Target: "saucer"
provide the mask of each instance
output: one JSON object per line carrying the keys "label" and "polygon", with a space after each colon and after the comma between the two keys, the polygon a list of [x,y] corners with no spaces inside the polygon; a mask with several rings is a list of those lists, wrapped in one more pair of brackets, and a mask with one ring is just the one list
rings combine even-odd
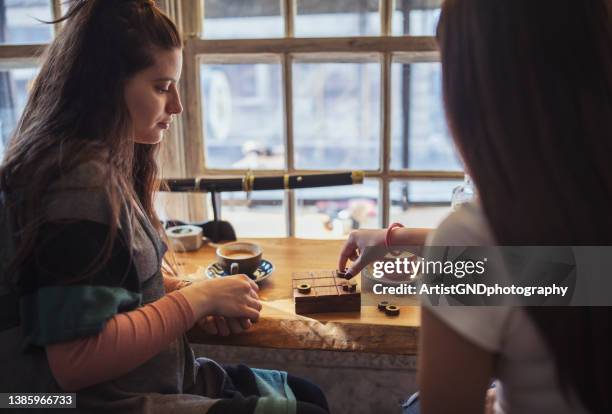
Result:
{"label": "saucer", "polygon": [[[257,283],[269,278],[274,270],[274,265],[269,261],[263,258],[260,264],[253,274],[252,279]],[[212,263],[204,269],[204,274],[207,278],[211,279],[220,277],[229,276],[230,274],[226,271],[217,263]]]}

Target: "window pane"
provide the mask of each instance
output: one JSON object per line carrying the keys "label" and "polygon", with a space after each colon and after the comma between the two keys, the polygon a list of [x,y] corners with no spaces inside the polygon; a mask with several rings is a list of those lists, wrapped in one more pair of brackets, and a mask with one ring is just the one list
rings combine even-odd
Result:
{"label": "window pane", "polygon": [[13,69],[6,71],[0,71],[0,160],[4,153],[4,149],[10,136],[13,131],[27,101],[27,96],[33,80],[38,72],[39,68],[22,68],[18,69]]}
{"label": "window pane", "polygon": [[442,0],[396,0],[396,4],[392,19],[392,35],[434,36],[435,35],[440,13],[440,9]]}
{"label": "window pane", "polygon": [[377,169],[379,164],[380,106],[380,67],[378,63],[294,63],[293,79],[295,162],[296,167],[302,169]]}
{"label": "window pane", "polygon": [[398,63],[392,63],[392,120],[391,165],[392,169],[443,170],[462,170],[461,164],[458,158],[447,128],[442,100],[441,83],[441,68],[439,62],[406,64]]}
{"label": "window pane", "polygon": [[345,36],[375,36],[380,34],[379,0],[338,0],[334,1],[310,0],[297,0],[297,12],[295,26],[295,37],[322,37]]}
{"label": "window pane", "polygon": [[255,191],[251,192],[249,201],[245,192],[227,192],[221,193],[222,197],[222,203],[221,216],[222,220],[229,221],[233,226],[236,232],[237,238],[254,237],[285,237],[287,233],[286,225],[285,212],[283,205],[284,201],[284,190],[271,190],[269,191]]}
{"label": "window pane", "polygon": [[379,181],[375,179],[366,179],[362,185],[328,187],[294,190],[296,195],[296,236],[307,238],[345,238],[351,230],[361,228],[377,228],[381,226],[379,216],[378,202],[379,198]]}
{"label": "window pane", "polygon": [[257,64],[245,64],[201,65],[202,93],[206,163],[207,168],[240,169],[284,169],[285,165],[283,130],[283,105],[281,85],[281,68],[279,64],[255,63]]}
{"label": "window pane", "polygon": [[451,211],[451,202],[452,192],[454,188],[461,184],[460,180],[438,181],[421,181],[413,180],[411,181],[394,181],[390,183],[390,198],[391,202],[390,213],[390,222],[399,222],[409,227],[418,227],[435,228]]}
{"label": "window pane", "polygon": [[38,20],[49,21],[52,19],[51,12],[51,0],[5,0],[0,3],[0,43],[11,44],[46,43],[52,39],[53,35],[53,25],[42,23]]}
{"label": "window pane", "polygon": [[271,38],[284,36],[283,22],[281,17],[280,0],[205,0],[204,9],[205,19],[203,25],[204,37],[212,39],[249,38]]}

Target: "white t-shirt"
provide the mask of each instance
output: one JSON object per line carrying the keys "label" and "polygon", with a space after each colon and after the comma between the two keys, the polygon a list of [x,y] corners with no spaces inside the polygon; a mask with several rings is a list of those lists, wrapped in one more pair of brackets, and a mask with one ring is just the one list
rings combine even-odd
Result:
{"label": "white t-shirt", "polygon": [[[429,309],[451,328],[471,342],[486,350],[497,354],[495,369],[495,375],[498,379],[497,399],[494,407],[496,414],[514,413],[535,413],[574,414],[588,412],[579,405],[572,407],[567,403],[557,384],[556,372],[552,355],[546,347],[541,336],[526,312],[521,307],[459,307],[430,306]],[[496,245],[483,213],[478,205],[469,203],[449,215],[429,237],[427,241],[427,245],[454,246],[479,246]]]}

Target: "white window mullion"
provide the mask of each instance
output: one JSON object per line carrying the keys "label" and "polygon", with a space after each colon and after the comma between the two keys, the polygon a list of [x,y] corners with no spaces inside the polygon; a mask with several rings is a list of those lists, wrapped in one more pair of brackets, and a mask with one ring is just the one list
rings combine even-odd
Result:
{"label": "white window mullion", "polygon": [[[52,20],[56,20],[62,17],[62,13],[61,0],[52,0],[51,5],[51,12]],[[62,23],[55,23],[54,26],[54,36],[57,36],[62,25]]]}
{"label": "white window mullion", "polygon": [[192,0],[190,3],[194,4],[191,8],[181,9],[182,15],[182,23],[185,36],[191,38],[201,38],[203,34],[204,14],[205,12],[204,7],[204,0]]}
{"label": "white window mullion", "polygon": [[[282,59],[283,98],[284,104],[284,127],[286,167],[287,173],[291,173],[295,171],[294,158],[293,120],[293,101],[292,78],[292,56],[289,54],[283,54]],[[287,235],[291,237],[295,235],[295,194],[293,190],[287,190],[285,194],[286,217],[287,223]]]}
{"label": "white window mullion", "polygon": [[295,20],[296,0],[278,0],[281,1],[281,11],[283,15],[284,25],[284,29],[285,37],[288,38],[294,37]]}
{"label": "white window mullion", "polygon": [[381,203],[379,203],[379,210],[380,224],[383,228],[387,227],[390,223],[390,208],[391,204],[390,199],[390,183],[391,181],[387,175],[383,175],[379,181],[380,185],[380,191],[379,191]]}
{"label": "white window mullion", "polygon": [[381,76],[381,118],[382,116],[380,141],[381,149],[381,170],[383,179],[381,183],[381,199],[382,210],[380,215],[383,227],[388,226],[389,222],[390,199],[389,192],[389,177],[391,154],[391,60],[391,53],[388,52],[383,54]]}
{"label": "white window mullion", "polygon": [[379,9],[381,25],[381,36],[391,36],[392,32],[392,15],[394,4],[394,0],[379,0]]}

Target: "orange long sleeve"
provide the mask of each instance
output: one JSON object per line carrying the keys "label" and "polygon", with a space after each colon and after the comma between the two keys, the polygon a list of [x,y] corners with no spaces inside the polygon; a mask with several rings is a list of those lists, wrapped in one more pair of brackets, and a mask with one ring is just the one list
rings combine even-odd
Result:
{"label": "orange long sleeve", "polygon": [[71,341],[49,345],[46,348],[50,368],[58,384],[66,391],[75,391],[116,378],[129,372],[145,362],[161,351],[193,325],[195,318],[191,306],[178,289],[162,298],[133,311],[117,314],[107,322],[106,326],[99,334]]}
{"label": "orange long sleeve", "polygon": [[163,276],[163,280],[164,286],[166,293],[169,293],[181,288],[190,284],[192,282],[190,282],[186,280],[180,279],[177,277]]}

